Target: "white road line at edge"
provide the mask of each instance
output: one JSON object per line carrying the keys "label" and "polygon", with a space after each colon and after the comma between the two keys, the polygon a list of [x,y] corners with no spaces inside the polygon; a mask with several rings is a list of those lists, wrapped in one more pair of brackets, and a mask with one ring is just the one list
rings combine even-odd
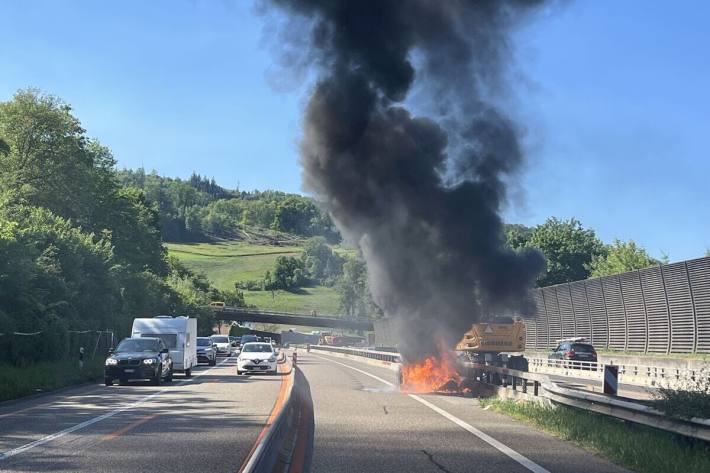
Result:
{"label": "white road line at edge", "polygon": [[[414,394],[408,394],[408,396],[429,408],[462,428],[498,450],[534,473],[552,473],[546,469],[502,443],[464,421],[437,406]],[[388,386],[394,387],[394,384],[368,372],[334,360],[317,355],[314,356],[346,367],[370,377]]]}
{"label": "white road line at edge", "polygon": [[[132,403],[97,417],[88,420],[58,432],[41,438],[35,441],[7,451],[0,454],[0,461],[5,460],[34,448],[40,446],[69,434],[133,408],[140,406],[155,397],[165,392],[170,390],[170,388],[166,388],[146,396]],[[216,366],[205,371],[197,373],[191,377],[177,383],[174,385],[179,385],[186,384],[220,366],[231,358],[226,358]]]}

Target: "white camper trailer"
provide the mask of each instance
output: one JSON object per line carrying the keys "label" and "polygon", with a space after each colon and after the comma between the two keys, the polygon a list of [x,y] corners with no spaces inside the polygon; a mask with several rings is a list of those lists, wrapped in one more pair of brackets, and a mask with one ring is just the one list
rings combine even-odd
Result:
{"label": "white camper trailer", "polygon": [[132,330],[132,338],[151,337],[161,338],[169,350],[173,363],[173,371],[184,372],[186,377],[190,377],[192,368],[197,365],[196,339],[197,335],[197,319],[179,316],[160,315],[153,318],[140,318],[134,319]]}

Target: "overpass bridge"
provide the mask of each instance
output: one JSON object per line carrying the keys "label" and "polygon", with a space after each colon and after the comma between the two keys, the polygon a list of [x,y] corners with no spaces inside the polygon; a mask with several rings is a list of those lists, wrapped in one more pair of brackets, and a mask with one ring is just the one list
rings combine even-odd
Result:
{"label": "overpass bridge", "polygon": [[345,329],[363,331],[373,331],[374,327],[371,321],[356,320],[346,319],[329,315],[323,316],[316,316],[293,313],[266,311],[251,309],[231,307],[225,307],[223,308],[214,308],[216,319],[224,321],[253,322],[294,326],[304,326]]}

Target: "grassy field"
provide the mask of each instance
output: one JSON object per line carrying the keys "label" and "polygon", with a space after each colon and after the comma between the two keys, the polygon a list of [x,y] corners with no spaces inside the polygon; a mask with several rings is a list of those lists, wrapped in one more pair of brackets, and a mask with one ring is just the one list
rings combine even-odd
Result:
{"label": "grassy field", "polygon": [[302,288],[297,292],[291,292],[279,290],[274,292],[273,297],[271,291],[244,291],[246,302],[257,306],[266,310],[271,310],[289,312],[310,314],[314,309],[317,314],[326,315],[337,315],[339,312],[339,302],[338,295],[333,288],[320,286]]}
{"label": "grassy field", "polygon": [[[217,288],[224,290],[234,290],[234,282],[261,279],[267,270],[271,270],[279,256],[298,256],[303,251],[300,246],[292,245],[286,246],[258,245],[241,241],[225,241],[214,243],[177,244],[167,244],[170,255],[176,256],[187,266],[196,271],[204,273]],[[244,291],[246,302],[265,310],[273,310],[291,312],[309,313],[313,310],[321,314],[337,314],[339,306],[337,292],[332,288],[320,286],[300,289],[294,292],[275,291],[272,298],[271,291]],[[334,248],[339,254],[353,253],[351,249]]]}
{"label": "grassy field", "polygon": [[481,404],[531,424],[560,438],[572,441],[589,450],[597,453],[635,471],[651,473],[700,473],[710,471],[710,447],[702,441],[692,441],[684,437],[636,424],[624,422],[597,414],[563,406],[554,409],[530,403],[516,403],[511,401],[493,400],[482,400]]}
{"label": "grassy field", "polygon": [[104,358],[100,357],[94,360],[88,360],[85,364],[83,370],[79,370],[78,361],[52,361],[35,363],[27,367],[21,368],[9,365],[0,365],[0,401],[13,399],[37,393],[56,389],[85,382],[103,379]]}

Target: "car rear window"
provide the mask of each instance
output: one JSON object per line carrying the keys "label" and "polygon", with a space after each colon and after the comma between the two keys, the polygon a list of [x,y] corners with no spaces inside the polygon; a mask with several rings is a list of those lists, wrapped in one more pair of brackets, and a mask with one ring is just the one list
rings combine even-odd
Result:
{"label": "car rear window", "polygon": [[208,338],[197,338],[197,346],[211,346],[212,343],[210,339]]}
{"label": "car rear window", "polygon": [[213,342],[216,343],[229,343],[230,341],[228,337],[226,336],[215,336],[211,337]]}
{"label": "car rear window", "polygon": [[573,343],[572,348],[575,352],[587,353],[591,353],[595,351],[592,345],[584,344],[574,344]]}

